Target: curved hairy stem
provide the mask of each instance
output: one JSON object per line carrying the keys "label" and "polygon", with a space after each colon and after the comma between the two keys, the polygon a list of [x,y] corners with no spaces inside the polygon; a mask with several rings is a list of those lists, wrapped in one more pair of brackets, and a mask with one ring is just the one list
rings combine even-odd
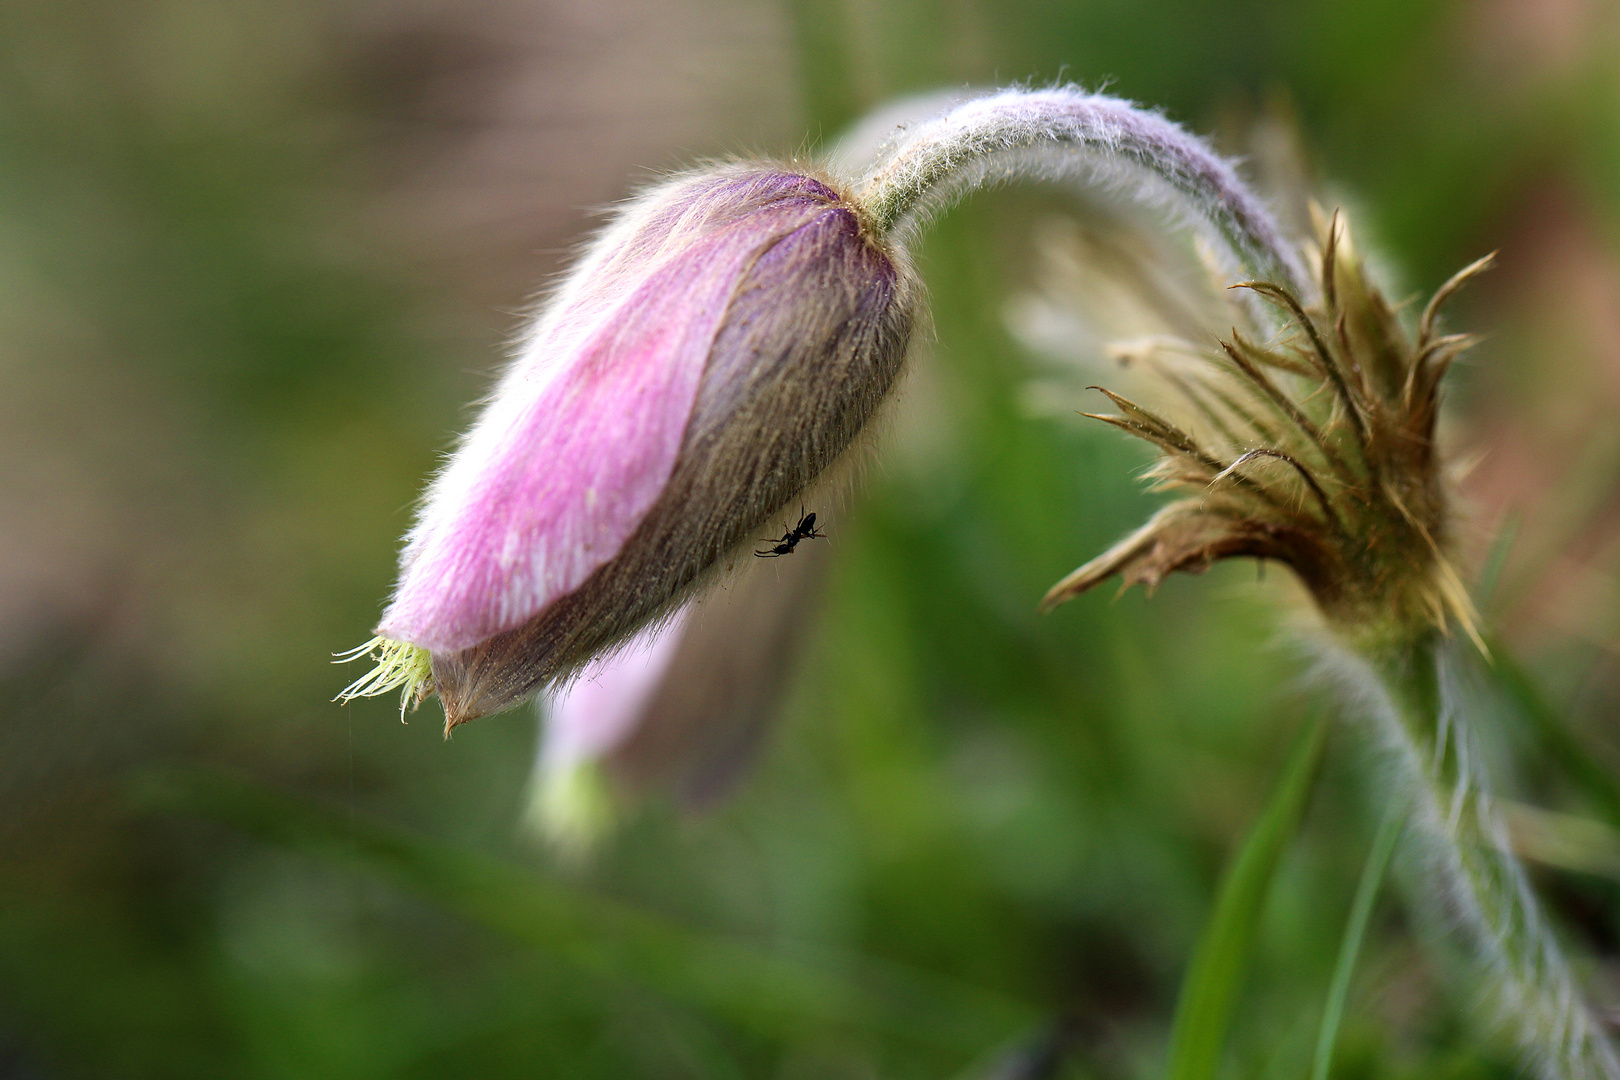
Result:
{"label": "curved hairy stem", "polygon": [[1323,650],[1324,668],[1352,704],[1377,726],[1376,734],[1391,752],[1394,782],[1412,806],[1407,831],[1423,864],[1420,880],[1431,889],[1421,899],[1438,905],[1471,940],[1473,954],[1484,969],[1483,990],[1498,1023],[1514,1033],[1531,1066],[1547,1080],[1613,1080],[1620,1077],[1620,1064],[1587,1007],[1523,869],[1508,847],[1506,834],[1486,786],[1472,732],[1443,676],[1437,634],[1418,643],[1371,660],[1330,645]]}
{"label": "curved hairy stem", "polygon": [[1314,295],[1314,283],[1260,199],[1245,185],[1231,165],[1200,140],[1162,116],[1120,99],[1063,86],[1039,91],[1009,90],[966,101],[937,117],[901,130],[860,181],[857,197],[875,231],[905,235],[976,188],[1022,178],[1076,183],[1120,193],[1138,201],[1169,206],[1225,256],[1233,277],[1253,276],[1277,283],[1302,296]]}

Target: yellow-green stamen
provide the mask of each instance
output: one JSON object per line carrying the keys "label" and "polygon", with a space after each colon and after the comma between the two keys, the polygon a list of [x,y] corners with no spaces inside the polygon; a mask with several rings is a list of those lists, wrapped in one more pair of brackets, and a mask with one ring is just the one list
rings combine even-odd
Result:
{"label": "yellow-green stamen", "polygon": [[433,678],[430,653],[425,649],[408,643],[380,637],[375,637],[360,646],[337,655],[336,663],[347,663],[367,655],[376,661],[375,667],[341,691],[334,700],[344,703],[358,697],[380,696],[398,688],[402,690],[400,710],[402,723],[407,708],[414,710],[433,690]]}

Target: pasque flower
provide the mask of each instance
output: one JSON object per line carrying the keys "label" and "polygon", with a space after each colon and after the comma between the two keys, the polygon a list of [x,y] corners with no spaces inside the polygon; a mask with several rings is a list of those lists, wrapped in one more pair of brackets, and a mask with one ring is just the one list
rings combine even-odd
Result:
{"label": "pasque flower", "polygon": [[1295,259],[1263,208],[1220,157],[1164,118],[1113,98],[1060,88],[984,95],[901,130],[878,148],[863,176],[849,180],[770,163],[735,163],[698,170],[659,184],[621,210],[543,307],[480,417],[429,489],[402,556],[400,582],[367,651],[380,663],[344,693],[346,697],[401,689],[404,706],[438,693],[450,727],[519,702],[670,611],[731,559],[853,443],[893,385],[922,312],[904,247],[931,215],[974,188],[1016,175],[1113,187],[1138,201],[1171,206],[1230,263],[1293,282]]}
{"label": "pasque flower", "polygon": [[914,319],[913,287],[903,261],[872,236],[847,198],[820,179],[771,165],[728,165],[674,178],[623,209],[547,304],[475,426],[431,487],[403,555],[401,580],[377,631],[384,664],[351,694],[403,686],[408,697],[438,692],[450,727],[511,705],[660,616],[741,542],[752,542],[761,527],[845,450],[877,408],[898,372]]}
{"label": "pasque flower", "polygon": [[1233,330],[1209,343],[1163,338],[1121,347],[1168,398],[1161,410],[1097,387],[1119,411],[1092,416],[1153,444],[1160,453],[1148,476],[1180,495],[1137,530],[1054,585],[1043,603],[1048,610],[1114,577],[1152,589],[1174,572],[1199,573],[1221,559],[1250,558],[1284,563],[1307,588],[1329,632],[1306,639],[1320,677],[1335,690],[1349,715],[1371,724],[1389,768],[1386,794],[1424,867],[1420,900],[1467,933],[1485,975],[1477,988],[1540,1076],[1561,1080],[1620,1077],[1620,1064],[1507,843],[1466,711],[1458,704],[1452,630],[1460,627],[1485,652],[1474,608],[1455,564],[1456,524],[1436,432],[1443,375],[1476,338],[1440,332],[1439,317],[1447,298],[1492,263],[1488,255],[1454,274],[1410,323],[1383,299],[1336,218],[1319,222],[1317,287],[1306,291],[1264,280],[1233,284],[1262,297],[1287,321],[1282,332],[1266,338]]}
{"label": "pasque flower", "polygon": [[[380,664],[345,695],[401,690],[404,706],[438,693],[449,727],[506,707],[579,673],[585,664],[682,609],[682,628],[649,653],[621,652],[617,685],[562,693],[553,762],[605,761],[641,729],[651,757],[628,752],[613,767],[665,766],[675,756],[656,731],[688,732],[744,702],[701,695],[670,724],[640,727],[698,654],[683,645],[702,613],[699,594],[852,445],[896,382],[912,330],[925,317],[904,249],[936,214],[973,189],[1018,178],[1081,185],[1093,194],[1170,210],[1225,281],[1242,288],[1241,332],[1187,344],[1200,363],[1165,380],[1185,398],[1176,415],[1106,392],[1119,413],[1099,417],[1157,446],[1156,478],[1186,496],[1051,590],[1051,607],[1115,575],[1152,586],[1174,571],[1197,571],[1224,557],[1285,562],[1309,589],[1331,630],[1321,666],[1336,670],[1344,703],[1374,717],[1398,760],[1399,796],[1436,872],[1429,884],[1471,934],[1502,1010],[1544,1077],[1620,1077],[1620,1063],[1589,1010],[1516,861],[1494,841],[1500,832],[1467,727],[1445,687],[1449,630],[1473,628],[1473,611],[1451,558],[1454,528],[1434,433],[1443,372],[1472,339],[1438,332],[1440,304],[1485,262],[1463,270],[1410,326],[1378,294],[1336,224],[1322,223],[1313,271],[1228,164],[1170,121],[1125,102],[1064,87],[974,97],[899,127],[844,178],[797,166],[750,162],[710,167],[667,180],[624,207],[546,303],[475,425],[429,489],[402,556],[400,583],[371,643]],[[762,668],[779,660],[780,604],[748,643]]]}

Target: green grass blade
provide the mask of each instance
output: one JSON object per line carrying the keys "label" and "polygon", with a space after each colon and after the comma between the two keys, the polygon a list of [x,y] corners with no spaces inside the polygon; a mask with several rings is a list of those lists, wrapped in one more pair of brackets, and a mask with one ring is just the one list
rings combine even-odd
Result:
{"label": "green grass blade", "polygon": [[1385,817],[1375,837],[1360,878],[1331,980],[1315,1051],[1311,1080],[1326,1080],[1328,1074],[1354,971],[1368,923],[1398,840],[1405,826],[1405,806],[1398,804]]}
{"label": "green grass blade", "polygon": [[1548,701],[1533,677],[1516,659],[1498,637],[1489,641],[1492,657],[1489,669],[1495,683],[1507,696],[1530,727],[1540,749],[1550,757],[1592,802],[1610,824],[1620,828],[1620,776],[1595,756]]}
{"label": "green grass blade", "polygon": [[867,958],[798,948],[790,961],[760,946],[721,934],[697,931],[638,907],[584,890],[516,865],[217,774],[179,770],[149,779],[136,795],[147,810],[186,813],[225,823],[259,839],[337,863],[383,880],[587,972],[607,978],[633,980],[768,1039],[797,1041],[810,1026],[883,1033],[921,1045],[972,1053],[1005,1040],[1035,1023],[1034,1012],[997,994]]}
{"label": "green grass blade", "polygon": [[1268,889],[1282,855],[1298,829],[1322,759],[1328,727],[1325,715],[1313,720],[1294,747],[1278,785],[1246,838],[1220,887],[1214,913],[1200,941],[1183,982],[1172,1032],[1167,1073],[1168,1080],[1210,1080],[1217,1071],[1236,999],[1248,969]]}
{"label": "green grass blade", "polygon": [[[1493,683],[1506,695],[1532,730],[1541,750],[1546,753],[1601,811],[1610,824],[1620,828],[1620,776],[1597,757],[1569,727],[1526,668],[1516,658],[1497,634],[1486,639],[1491,661],[1486,666]],[[1510,515],[1493,541],[1475,587],[1476,604],[1484,610],[1502,577],[1502,570],[1518,532],[1519,518]]]}

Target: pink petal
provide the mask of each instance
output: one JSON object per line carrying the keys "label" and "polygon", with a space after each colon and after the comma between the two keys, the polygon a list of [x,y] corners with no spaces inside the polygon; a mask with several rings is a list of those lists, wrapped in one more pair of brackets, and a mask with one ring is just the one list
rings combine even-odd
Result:
{"label": "pink petal", "polygon": [[548,772],[563,770],[583,762],[600,760],[633,735],[677,650],[691,609],[686,608],[667,623],[647,628],[630,639],[625,645],[592,664],[576,681],[553,693],[548,702],[540,759]]}
{"label": "pink petal", "polygon": [[800,199],[760,208],[726,221],[660,222],[659,236],[636,235],[614,256],[582,269],[594,280],[561,295],[470,435],[432,489],[405,556],[401,582],[378,633],[443,653],[465,649],[528,620],[612,558],[658,498],[673,469],[710,350],[737,282],[765,244],[813,212],[816,202]]}

